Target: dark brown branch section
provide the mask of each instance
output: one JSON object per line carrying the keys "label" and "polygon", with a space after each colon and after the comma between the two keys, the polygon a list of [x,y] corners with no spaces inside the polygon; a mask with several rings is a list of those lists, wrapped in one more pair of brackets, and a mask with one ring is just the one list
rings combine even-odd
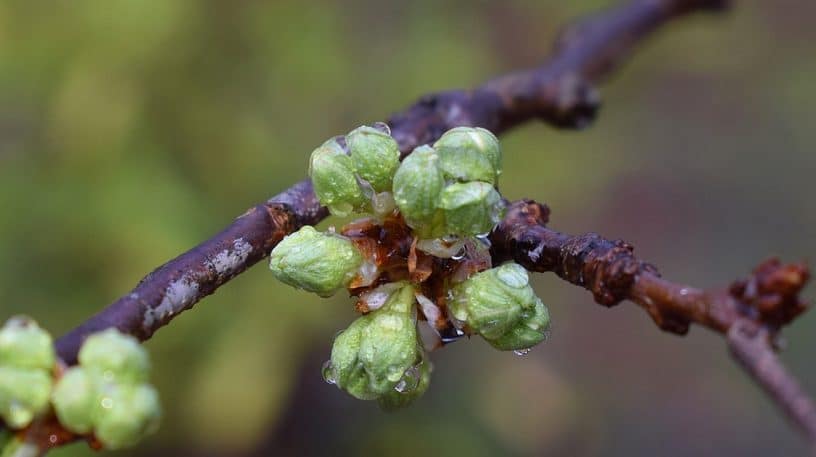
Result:
{"label": "dark brown branch section", "polygon": [[[446,130],[459,125],[478,125],[499,133],[528,120],[539,118],[559,126],[582,127],[593,119],[599,105],[598,93],[591,85],[612,71],[638,41],[673,17],[698,10],[723,8],[724,0],[637,0],[585,20],[562,33],[550,58],[539,68],[497,78],[472,91],[456,90],[428,95],[404,111],[393,116],[389,122],[403,154],[408,154],[416,146],[434,141]],[[285,192],[251,209],[218,235],[163,265],[143,279],[133,290],[58,340],[56,344],[59,356],[67,363],[74,363],[79,346],[88,334],[112,326],[144,340],[179,314],[264,257],[283,236],[305,224],[315,224],[328,215],[314,196],[309,181],[302,181]]]}
{"label": "dark brown branch section", "polygon": [[810,276],[806,264],[783,264],[774,258],[759,265],[747,279],[737,280],[725,289],[707,291],[670,282],[662,278],[655,267],[636,258],[632,246],[620,240],[608,240],[595,233],[572,236],[548,228],[549,208],[528,199],[511,204],[505,218],[491,235],[491,254],[495,262],[513,260],[531,271],[553,272],[566,281],[589,290],[600,305],[613,306],[627,299],[643,307],[661,329],[684,335],[692,322],[726,335],[729,348],[736,359],[812,441],[816,443],[816,407],[774,353],[774,340],[779,329],[806,310],[807,305],[799,296]]}
{"label": "dark brown branch section", "polygon": [[302,226],[315,224],[327,216],[327,211],[318,204],[309,182],[302,182],[264,203],[251,208],[220,233],[148,274],[133,290],[58,340],[56,345],[59,357],[67,364],[75,363],[78,350],[87,335],[111,327],[115,327],[142,340],[149,339],[156,330],[234,277],[269,254],[272,248],[285,236]]}

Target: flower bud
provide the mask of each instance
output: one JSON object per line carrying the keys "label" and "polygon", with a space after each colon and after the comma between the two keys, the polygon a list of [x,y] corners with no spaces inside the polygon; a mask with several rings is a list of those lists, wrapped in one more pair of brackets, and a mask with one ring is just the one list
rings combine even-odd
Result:
{"label": "flower bud", "polygon": [[0,366],[0,417],[11,429],[18,429],[23,428],[30,424],[34,417],[44,412],[47,408],[52,385],[52,379],[50,373],[40,369],[21,368],[9,366]]}
{"label": "flower bud", "polygon": [[96,438],[108,449],[119,449],[130,446],[136,443],[148,434],[153,432],[157,429],[161,414],[161,409],[157,392],[152,386],[146,384],[132,385],[123,384],[121,385],[106,385],[101,395],[97,411],[95,434]]}
{"label": "flower bud", "polygon": [[532,347],[546,339],[550,321],[550,317],[546,307],[537,296],[534,309],[522,311],[521,319],[510,330],[500,337],[489,341],[491,345],[500,350],[524,350]]}
{"label": "flower bud", "polygon": [[93,376],[99,375],[103,377],[105,381],[111,381],[127,383],[145,382],[149,376],[150,366],[149,358],[145,350],[134,337],[122,333],[116,329],[111,328],[97,333],[88,337],[81,347],[78,356],[79,363]]}
{"label": "flower bud", "polygon": [[463,236],[470,236],[490,232],[501,219],[504,207],[501,197],[491,184],[484,182],[470,182],[468,183],[455,183],[448,186],[442,191],[439,204],[445,215],[447,233]]}
{"label": "flower bud", "polygon": [[51,400],[60,423],[67,429],[77,434],[87,434],[92,430],[94,415],[98,406],[98,398],[97,389],[91,377],[83,367],[72,367],[66,371],[57,383],[52,393]]}
{"label": "flower bud", "polygon": [[351,241],[338,235],[322,233],[309,226],[304,226],[300,230],[285,237],[272,251],[270,257],[270,268],[277,279],[292,286],[324,296],[329,296],[349,284],[362,264],[363,259],[361,254]]}
{"label": "flower bud", "polygon": [[17,316],[8,320],[0,331],[0,366],[9,366],[34,369],[51,370],[55,362],[55,355],[51,336],[37,325],[33,320],[23,316]]}
{"label": "flower bud", "polygon": [[457,127],[446,132],[434,145],[440,157],[440,167],[447,177],[463,182],[476,181],[483,181],[495,185],[501,172],[501,154],[498,139],[489,131],[483,128]]}
{"label": "flower bud", "polygon": [[395,388],[378,398],[378,403],[383,410],[390,411],[408,406],[424,394],[429,385],[432,366],[429,361],[423,360],[418,364],[410,368],[405,373]]}
{"label": "flower bud", "polygon": [[395,202],[406,222],[420,237],[429,238],[444,235],[444,218],[438,207],[439,196],[445,184],[445,180],[438,166],[439,157],[432,147],[426,146],[420,146],[404,159],[394,177],[393,188]]}
{"label": "flower bud", "polygon": [[511,262],[498,267],[475,274],[452,289],[453,299],[448,303],[454,321],[468,326],[472,331],[481,335],[490,343],[499,349],[506,350],[517,350],[529,348],[544,339],[549,322],[549,316],[543,304],[535,295],[530,285],[527,271],[519,265]]}
{"label": "flower bud", "polygon": [[368,204],[368,200],[364,194],[357,180],[351,158],[335,139],[331,139],[316,149],[311,153],[309,172],[316,195],[322,204],[328,207],[331,213],[342,217],[350,214],[354,211],[362,209]]}
{"label": "flower bud", "polygon": [[386,132],[373,127],[362,126],[349,133],[346,137],[354,169],[359,177],[368,182],[376,192],[383,192],[390,191],[393,177],[400,164],[399,159],[399,150],[396,141]]}
{"label": "flower bud", "polygon": [[333,345],[330,363],[327,367],[327,381],[334,383],[356,398],[367,400],[381,397],[395,388],[403,378],[405,374],[418,360],[420,353],[414,311],[415,296],[413,286],[406,285],[393,293],[381,308],[359,318],[337,336]]}

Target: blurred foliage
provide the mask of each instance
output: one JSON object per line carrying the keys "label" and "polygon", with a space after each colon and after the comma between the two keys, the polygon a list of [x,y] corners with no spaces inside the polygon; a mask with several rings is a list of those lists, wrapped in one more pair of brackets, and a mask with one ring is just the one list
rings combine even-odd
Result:
{"label": "blurred foliage", "polygon": [[[305,173],[308,154],[322,139],[389,115],[427,91],[474,85],[497,74],[540,63],[558,27],[571,18],[607,5],[606,1],[315,1],[3,0],[0,9],[0,314],[29,313],[58,335],[126,291],[155,266],[213,234],[248,207],[282,190]],[[385,415],[375,405],[353,400],[320,380],[319,366],[328,355],[332,335],[354,317],[345,297],[324,300],[280,286],[260,264],[178,319],[148,343],[167,414],[160,433],[126,455],[598,455],[792,455],[806,450],[778,413],[729,361],[720,338],[695,328],[686,339],[660,333],[640,310],[627,304],[610,311],[593,304],[590,296],[549,276],[538,277],[537,290],[551,308],[555,330],[550,340],[525,358],[493,351],[480,341],[461,342],[433,355],[436,370],[428,396],[407,411]],[[814,3],[804,0],[741,3],[726,17],[695,17],[673,24],[644,46],[604,91],[606,105],[596,126],[579,134],[532,123],[504,136],[506,197],[532,196],[553,206],[553,227],[574,232],[591,230],[630,241],[669,278],[705,286],[723,285],[768,255],[814,259],[816,136],[812,124],[816,104]],[[811,392],[816,392],[816,368],[807,349],[816,343],[816,318],[806,315],[788,333],[791,349],[785,356]],[[53,456],[93,455],[84,445],[71,445]]]}

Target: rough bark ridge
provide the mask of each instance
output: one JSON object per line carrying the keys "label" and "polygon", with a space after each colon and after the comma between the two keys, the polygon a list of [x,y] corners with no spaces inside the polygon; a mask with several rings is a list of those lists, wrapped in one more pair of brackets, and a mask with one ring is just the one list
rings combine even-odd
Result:
{"label": "rough bark ridge", "polygon": [[[593,233],[573,237],[547,228],[548,207],[527,200],[513,203],[507,216],[491,235],[495,260],[513,259],[533,271],[553,272],[568,282],[590,290],[597,302],[608,307],[628,299],[643,307],[661,329],[683,335],[694,322],[725,335],[732,354],[812,442],[816,443],[816,407],[775,355],[773,341],[779,329],[806,309],[798,295],[809,275],[805,264],[783,265],[774,260],[764,262],[747,278],[718,291],[705,291],[663,280],[655,267],[634,257],[633,248],[623,241],[611,241]],[[427,95],[406,110],[391,117],[389,123],[404,157],[416,146],[434,141],[445,131],[459,125],[478,125],[499,133],[535,118],[563,128],[583,128],[594,120],[601,102],[595,85],[612,72],[636,44],[670,19],[697,11],[724,9],[728,2],[723,0],[637,0],[588,18],[563,31],[551,55],[540,67],[499,77],[473,90],[453,90]],[[316,224],[329,214],[316,200],[309,181],[303,181],[247,211],[222,232],[146,275],[136,288],[58,340],[56,344],[59,356],[67,364],[75,363],[77,352],[86,335],[111,326],[144,340],[179,314],[267,255],[284,236],[302,226]],[[46,449],[74,440],[47,419],[22,432],[26,440]]]}

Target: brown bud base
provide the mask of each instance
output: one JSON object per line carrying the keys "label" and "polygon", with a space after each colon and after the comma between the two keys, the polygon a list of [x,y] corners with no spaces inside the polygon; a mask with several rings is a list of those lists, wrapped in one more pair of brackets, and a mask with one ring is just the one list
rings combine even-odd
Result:
{"label": "brown bud base", "polygon": [[351,240],[358,248],[365,258],[377,267],[377,278],[369,284],[361,277],[354,278],[348,288],[349,294],[357,299],[354,309],[363,315],[375,308],[366,301],[367,294],[382,285],[400,281],[408,281],[416,285],[419,292],[427,301],[420,297],[417,317],[436,331],[440,338],[430,349],[435,349],[456,340],[469,333],[467,327],[460,331],[454,327],[447,309],[448,291],[451,285],[461,281],[476,273],[493,267],[488,246],[480,246],[480,240],[467,240],[459,254],[450,258],[438,258],[417,249],[417,239],[397,211],[380,221],[370,218],[356,220],[342,227],[340,233]]}

